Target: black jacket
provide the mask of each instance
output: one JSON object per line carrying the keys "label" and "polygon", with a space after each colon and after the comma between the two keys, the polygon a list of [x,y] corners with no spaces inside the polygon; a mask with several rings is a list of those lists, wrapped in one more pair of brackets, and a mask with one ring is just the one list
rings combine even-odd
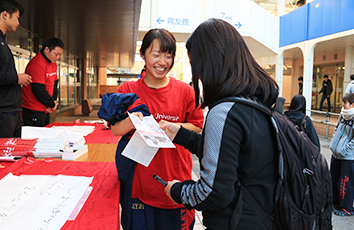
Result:
{"label": "black jacket", "polygon": [[15,67],[14,59],[12,53],[7,44],[5,40],[5,36],[4,36],[2,31],[0,29],[0,112],[17,112],[21,111],[22,101],[22,96],[21,87],[18,83],[18,76]]}
{"label": "black jacket", "polygon": [[[306,116],[306,127],[304,131],[310,139],[314,145],[315,144],[320,150],[320,144],[318,136],[311,119],[310,117]],[[305,115],[304,113],[298,110],[288,110],[290,111],[286,111],[285,114],[294,124],[300,126],[301,123]]]}
{"label": "black jacket", "polygon": [[322,88],[319,93],[323,93],[323,95],[331,95],[332,91],[333,93],[333,88],[332,83],[330,79],[328,79],[327,82],[323,81],[322,86]]}
{"label": "black jacket", "polygon": [[[209,111],[202,134],[195,133],[181,127],[174,140],[175,144],[180,144],[198,156],[200,161],[200,178],[197,182],[189,181],[174,184],[171,189],[171,197],[178,203],[182,203],[188,208],[193,208],[203,211],[203,223],[208,229],[227,230],[240,193],[237,184],[239,180],[269,216],[274,212],[274,193],[278,177],[277,172],[278,158],[274,128],[268,115],[251,106],[233,102],[225,102],[217,105]],[[243,201],[243,211],[237,229],[266,229],[262,221],[254,212],[247,203]]]}

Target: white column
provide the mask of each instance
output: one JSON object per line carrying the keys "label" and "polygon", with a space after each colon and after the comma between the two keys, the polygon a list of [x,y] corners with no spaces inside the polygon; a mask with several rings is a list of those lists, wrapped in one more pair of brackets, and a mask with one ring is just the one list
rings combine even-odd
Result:
{"label": "white column", "polygon": [[[353,52],[354,48],[352,47],[346,47],[345,50],[345,62],[344,67],[345,65],[344,77],[343,86],[343,90],[345,90],[347,86],[350,81],[350,75],[353,74],[354,74],[354,65],[353,60],[354,62]],[[343,92],[343,97],[345,93],[346,92]]]}
{"label": "white column", "polygon": [[275,67],[275,79],[279,87],[279,96],[282,96],[283,80],[283,71],[284,55],[284,51],[281,51],[279,55],[277,55],[278,57],[278,61]]}
{"label": "white column", "polygon": [[285,4],[286,0],[278,0],[277,9],[277,16],[281,16],[285,14]]}
{"label": "white column", "polygon": [[[318,44],[314,43],[308,42],[305,42],[305,48],[303,53],[304,57],[304,70],[303,77],[304,79],[303,84],[304,82],[303,89],[303,94],[306,99],[306,110],[310,110],[311,109],[312,99],[312,91],[313,73],[314,53],[315,46]],[[310,111],[306,111],[306,115],[310,116]]]}

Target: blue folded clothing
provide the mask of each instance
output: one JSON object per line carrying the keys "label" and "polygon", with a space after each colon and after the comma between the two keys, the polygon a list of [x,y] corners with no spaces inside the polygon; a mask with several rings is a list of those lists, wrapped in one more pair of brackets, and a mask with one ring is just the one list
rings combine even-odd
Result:
{"label": "blue folded clothing", "polygon": [[101,118],[107,121],[113,125],[118,121],[124,120],[128,116],[127,112],[141,112],[145,116],[149,116],[150,112],[145,104],[137,104],[137,106],[130,108],[133,104],[138,98],[137,94],[131,93],[126,94],[122,93],[106,93],[102,98],[102,104],[100,109],[97,114]]}

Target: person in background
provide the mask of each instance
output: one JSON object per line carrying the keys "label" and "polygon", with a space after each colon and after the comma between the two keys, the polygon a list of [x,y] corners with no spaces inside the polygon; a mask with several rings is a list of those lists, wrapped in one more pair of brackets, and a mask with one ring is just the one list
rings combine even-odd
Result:
{"label": "person in background", "polygon": [[344,95],[342,101],[343,101],[340,115],[337,123],[335,127],[334,133],[330,143],[330,148],[332,152],[330,170],[332,179],[333,193],[333,200],[334,214],[340,216],[350,216],[354,215],[353,202],[354,176],[353,164],[354,162],[354,131],[353,127],[354,119],[354,94]]}
{"label": "person in background", "polygon": [[24,11],[23,7],[17,2],[13,0],[1,0],[0,3],[0,137],[21,137],[22,120],[21,115],[22,98],[21,91],[21,85],[26,86],[31,83],[31,76],[27,74],[17,74],[12,53],[7,44],[5,38],[6,32],[15,32],[20,24],[19,19]]}
{"label": "person in background", "polygon": [[305,97],[299,94],[298,94],[293,97],[288,111],[285,112],[285,115],[296,125],[305,132],[312,142],[314,144],[320,149],[320,144],[318,136],[313,124],[311,118],[306,115],[306,101]]}
{"label": "person in background", "polygon": [[351,81],[347,86],[345,93],[347,95],[354,93],[354,74],[352,74],[351,76],[350,74],[350,79]]}
{"label": "person in background", "polygon": [[[202,81],[203,89],[202,108],[208,105],[209,109],[202,134],[195,133],[173,123],[160,122],[161,127],[174,143],[182,145],[198,156],[200,163],[200,179],[196,181],[186,180],[182,181],[178,179],[169,182],[165,189],[165,194],[175,202],[184,206],[202,211],[204,226],[208,229],[226,230],[231,229],[266,229],[266,225],[243,198],[242,212],[238,224],[231,223],[234,211],[240,195],[241,184],[245,187],[261,208],[270,216],[274,211],[274,195],[278,177],[277,172],[278,153],[276,141],[276,134],[269,115],[251,106],[233,101],[226,101],[230,97],[241,97],[260,103],[269,108],[275,103],[278,95],[278,87],[275,81],[255,61],[242,37],[232,25],[220,19],[212,18],[200,24],[187,41],[186,46],[189,53],[192,70],[192,77],[197,107],[200,97],[198,83],[198,79]],[[224,103],[219,101],[225,99]]]}
{"label": "person in background", "polygon": [[328,112],[330,112],[331,105],[330,100],[330,96],[333,91],[333,88],[332,83],[328,76],[329,75],[324,75],[324,79],[322,84],[322,88],[319,93],[319,94],[322,93],[322,98],[321,98],[319,110],[322,111],[322,108],[324,100],[327,99],[328,108]]}
{"label": "person in background", "polygon": [[[192,171],[192,159],[189,151],[178,145],[174,148],[160,148],[147,168],[139,163],[129,168],[132,176],[132,181],[123,179],[128,163],[121,154],[121,140],[117,146],[116,161],[118,172],[122,186],[120,199],[122,207],[121,223],[124,229],[142,230],[149,229],[159,230],[170,229],[192,229],[194,225],[194,210],[187,210],[183,205],[174,203],[165,195],[161,185],[153,177],[154,173],[166,181],[176,178],[180,180],[190,180]],[[164,120],[175,123],[195,132],[200,132],[204,121],[202,110],[195,107],[194,90],[188,84],[166,75],[173,67],[176,50],[176,42],[173,34],[164,29],[152,29],[145,34],[142,42],[140,53],[145,62],[146,76],[138,80],[124,83],[118,90],[120,96],[135,94],[139,97],[138,102],[146,106],[157,122]],[[121,136],[123,140],[131,135],[135,128],[129,117],[111,125],[112,135]],[[143,112],[133,112],[132,114],[143,118]],[[129,186],[132,194],[128,194]]]}
{"label": "person in background", "polygon": [[299,93],[298,94],[302,95],[303,93],[303,78],[301,75],[298,79],[299,89]]}
{"label": "person in background", "polygon": [[25,72],[32,76],[32,82],[30,85],[22,87],[23,105],[23,121],[25,126],[31,126],[44,127],[50,123],[50,119],[49,114],[55,111],[57,107],[57,93],[58,91],[57,86],[58,82],[56,61],[59,60],[64,48],[64,44],[60,38],[48,38],[45,42],[39,54],[32,58],[28,64]]}

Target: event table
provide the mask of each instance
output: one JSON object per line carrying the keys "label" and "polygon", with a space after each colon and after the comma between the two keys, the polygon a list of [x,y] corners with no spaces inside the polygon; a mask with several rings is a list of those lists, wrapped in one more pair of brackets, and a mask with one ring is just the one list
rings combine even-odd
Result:
{"label": "event table", "polygon": [[88,177],[95,176],[90,186],[92,186],[93,190],[78,215],[74,221],[67,221],[62,228],[64,230],[85,230],[110,229],[108,230],[120,229],[119,212],[119,189],[120,187],[116,167],[114,162],[86,162],[64,161],[37,160],[29,164],[25,157],[16,162],[0,162],[1,166],[5,166],[0,168],[0,179],[1,179],[10,172],[15,175],[57,175],[88,176]]}

